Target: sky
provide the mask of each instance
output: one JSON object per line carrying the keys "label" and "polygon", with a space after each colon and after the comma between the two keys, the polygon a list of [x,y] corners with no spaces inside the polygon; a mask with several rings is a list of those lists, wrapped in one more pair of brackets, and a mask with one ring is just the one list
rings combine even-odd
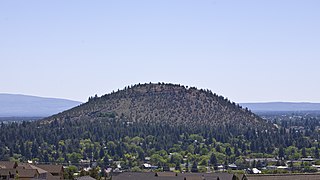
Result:
{"label": "sky", "polygon": [[70,99],[85,102],[89,96],[106,94],[136,83],[164,82],[209,89],[238,103],[251,102],[289,101],[294,102],[320,102],[320,10],[320,0],[269,0],[265,1],[249,0],[109,0],[94,1],[66,0],[45,1],[41,0],[2,0],[0,6],[0,93],[22,94]]}

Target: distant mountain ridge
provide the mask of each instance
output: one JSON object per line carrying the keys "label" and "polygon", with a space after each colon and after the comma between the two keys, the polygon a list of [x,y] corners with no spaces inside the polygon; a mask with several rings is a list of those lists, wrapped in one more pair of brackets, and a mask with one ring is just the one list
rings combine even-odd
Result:
{"label": "distant mountain ridge", "polygon": [[320,111],[320,103],[316,103],[300,102],[266,102],[262,103],[240,103],[241,106],[246,107],[252,111],[255,112],[270,112],[275,111],[273,112],[286,111]]}
{"label": "distant mountain ridge", "polygon": [[0,117],[46,117],[64,111],[81,104],[81,102],[63,99],[53,98],[48,98],[33,96],[14,94],[0,93]]}

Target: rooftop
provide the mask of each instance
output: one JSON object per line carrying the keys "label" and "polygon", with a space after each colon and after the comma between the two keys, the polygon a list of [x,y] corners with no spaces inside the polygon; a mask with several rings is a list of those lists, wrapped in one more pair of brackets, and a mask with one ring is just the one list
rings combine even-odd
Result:
{"label": "rooftop", "polygon": [[231,180],[232,178],[232,174],[224,173],[182,173],[162,172],[158,173],[158,176],[155,176],[156,173],[151,172],[147,173],[136,173],[127,172],[123,173],[120,173],[112,177],[113,180],[128,180],[126,179],[135,180],[204,180],[202,179],[209,180],[216,180],[218,176],[220,180]]}
{"label": "rooftop", "polygon": [[320,178],[320,174],[280,174],[276,175],[247,175],[248,180],[319,180]]}

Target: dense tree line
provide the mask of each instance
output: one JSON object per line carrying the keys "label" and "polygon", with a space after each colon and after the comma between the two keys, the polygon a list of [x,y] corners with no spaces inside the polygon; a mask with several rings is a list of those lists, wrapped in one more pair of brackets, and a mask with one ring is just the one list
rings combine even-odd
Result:
{"label": "dense tree line", "polygon": [[[190,168],[196,163],[203,166],[229,163],[234,162],[242,162],[245,157],[258,156],[264,155],[277,156],[280,158],[295,159],[309,155],[319,158],[319,144],[315,141],[319,134],[316,130],[309,132],[305,130],[296,130],[291,127],[281,126],[277,131],[259,130],[250,127],[239,129],[237,125],[228,124],[219,126],[212,126],[200,125],[195,127],[186,125],[175,125],[164,123],[151,123],[129,122],[116,117],[116,115],[108,114],[107,117],[100,117],[94,121],[68,121],[60,122],[56,120],[50,123],[32,122],[1,124],[0,145],[0,160],[18,160],[22,161],[31,160],[35,160],[41,162],[46,162],[69,163],[78,164],[81,159],[86,159],[96,161],[103,167],[112,166],[112,161],[122,161],[126,168],[139,167],[144,161],[145,157],[151,157],[151,162],[156,165],[163,166],[170,166],[179,169],[179,165],[185,162],[186,156],[189,163]],[[303,121],[306,124],[299,124],[309,128],[310,122],[318,123],[311,119]]]}

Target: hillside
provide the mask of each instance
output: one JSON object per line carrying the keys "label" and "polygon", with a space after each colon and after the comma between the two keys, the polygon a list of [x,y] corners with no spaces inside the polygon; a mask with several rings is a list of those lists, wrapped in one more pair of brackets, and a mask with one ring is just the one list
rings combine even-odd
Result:
{"label": "hillside", "polygon": [[32,96],[12,94],[0,94],[0,117],[43,117],[50,116],[57,113],[67,110],[80,104],[80,102],[63,99],[51,98],[47,98]]}
{"label": "hillside", "polygon": [[[242,158],[263,157],[273,157],[277,155],[281,146],[285,148],[295,146],[300,150],[305,147],[311,148],[318,145],[314,140],[317,132],[315,128],[305,135],[300,131],[285,129],[278,124],[277,128],[249,111],[221,96],[216,95],[210,91],[170,84],[139,84],[99,97],[91,97],[88,102],[63,112],[38,121],[17,123],[0,123],[0,160],[12,159],[18,161],[26,161],[31,159],[43,163],[53,162],[58,163],[65,163],[77,165],[81,160],[90,160],[98,163],[99,167],[116,167],[115,161],[121,161],[121,165],[124,169],[129,170],[134,167],[139,169],[146,161],[145,157],[149,157],[151,164],[159,166],[160,170],[164,167],[179,167],[188,162],[202,166],[232,163],[236,163],[244,169],[250,166]],[[295,127],[305,124],[306,129],[318,126],[316,118],[306,123],[296,122]]]}
{"label": "hillside", "polygon": [[91,98],[87,103],[60,114],[50,117],[45,120],[50,122],[54,120],[62,121],[69,120],[87,120],[102,119],[111,114],[123,120],[134,122],[139,122],[168,123],[172,125],[183,124],[193,125],[191,124],[214,125],[230,124],[244,126],[248,124],[252,126],[260,126],[266,123],[257,116],[249,111],[242,108],[234,103],[232,103],[227,99],[221,96],[214,94],[208,90],[199,90],[195,88],[187,88],[183,86],[170,84],[158,84],[150,84],[136,85],[131,87],[127,87],[123,90],[102,96],[102,97]]}
{"label": "hillside", "polygon": [[288,102],[267,102],[265,103],[242,103],[240,104],[244,107],[246,107],[254,112],[268,112],[287,111],[295,111],[293,112],[300,111],[320,111],[320,103],[304,103],[294,102],[296,103]]}

